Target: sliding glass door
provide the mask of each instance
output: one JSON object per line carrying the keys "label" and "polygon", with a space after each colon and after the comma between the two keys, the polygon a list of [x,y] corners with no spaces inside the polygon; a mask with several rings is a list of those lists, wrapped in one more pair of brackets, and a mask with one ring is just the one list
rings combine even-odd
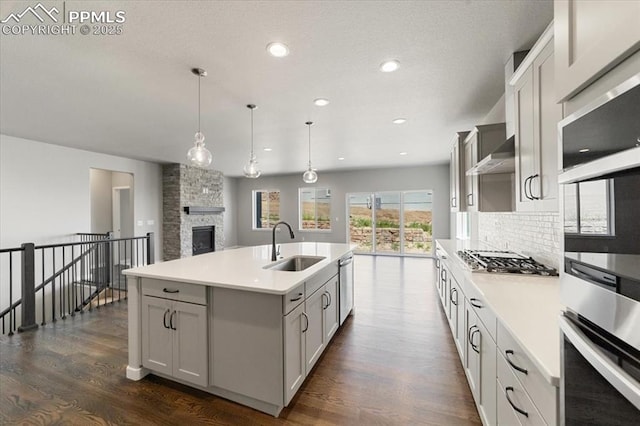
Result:
{"label": "sliding glass door", "polygon": [[349,217],[348,238],[349,242],[357,244],[356,252],[363,253],[399,255],[430,255],[432,251],[432,190],[422,191],[396,191],[369,193],[357,193],[347,194],[347,212]]}
{"label": "sliding glass door", "polygon": [[367,193],[361,193],[359,194],[347,194],[347,213],[349,220],[348,239],[350,243],[354,243],[358,245],[356,251],[360,253],[373,253],[373,235],[372,231],[373,211],[371,203],[371,194]]}
{"label": "sliding glass door", "polygon": [[408,254],[428,255],[432,253],[432,191],[408,191],[403,193],[403,253]]}

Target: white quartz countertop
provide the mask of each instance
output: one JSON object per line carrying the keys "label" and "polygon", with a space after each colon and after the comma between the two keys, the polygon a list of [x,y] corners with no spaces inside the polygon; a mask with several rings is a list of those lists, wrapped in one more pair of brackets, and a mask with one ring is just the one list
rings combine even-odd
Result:
{"label": "white quartz countertop", "polygon": [[209,253],[125,270],[123,274],[130,276],[182,282],[203,285],[274,294],[285,294],[297,285],[353,250],[355,245],[345,244],[304,242],[280,244],[280,259],[298,255],[326,257],[326,258],[303,271],[296,272],[265,269],[263,268],[271,263],[271,245],[246,247]]}
{"label": "white quartz countertop", "polygon": [[447,262],[456,268],[452,273],[457,277],[462,274],[466,283],[472,283],[484,296],[486,302],[512,336],[522,347],[549,383],[559,387],[560,369],[560,331],[558,323],[559,316],[564,307],[560,301],[560,283],[558,277],[547,277],[519,274],[505,274],[481,272],[471,272],[456,254],[458,250],[469,249],[492,249],[479,243],[456,240],[437,240],[437,242],[447,254]]}

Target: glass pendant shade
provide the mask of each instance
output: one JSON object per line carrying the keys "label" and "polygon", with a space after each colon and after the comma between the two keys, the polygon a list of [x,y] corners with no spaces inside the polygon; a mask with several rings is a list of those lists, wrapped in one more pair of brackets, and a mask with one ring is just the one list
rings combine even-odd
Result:
{"label": "glass pendant shade", "polygon": [[248,178],[258,178],[261,174],[261,172],[258,167],[258,162],[255,157],[256,156],[251,156],[249,161],[244,167],[244,176]]}
{"label": "glass pendant shade", "polygon": [[258,166],[258,162],[254,154],[253,133],[253,110],[257,108],[257,106],[253,104],[246,105],[251,111],[251,142],[249,162],[243,167],[244,176],[248,178],[257,178],[262,174]]}
{"label": "glass pendant shade", "polygon": [[187,158],[191,165],[204,168],[209,166],[212,161],[212,154],[206,147],[204,141],[205,138],[203,134],[200,130],[201,113],[200,90],[200,82],[202,78],[207,75],[205,70],[199,68],[195,68],[191,70],[193,74],[198,75],[198,131],[195,136],[194,146],[187,152]]}
{"label": "glass pendant shade", "polygon": [[311,159],[311,125],[314,123],[310,121],[305,123],[308,127],[309,141],[309,153],[308,168],[303,174],[303,181],[308,184],[316,183],[318,178],[316,171],[312,170]]}
{"label": "glass pendant shade", "polygon": [[212,154],[205,146],[204,139],[204,135],[200,132],[195,133],[195,139],[194,146],[188,151],[187,156],[188,159],[191,164],[198,167],[206,167],[210,165],[212,161]]}
{"label": "glass pendant shade", "polygon": [[306,183],[311,184],[317,182],[318,177],[316,172],[309,166],[308,170],[304,172],[303,177],[303,181]]}

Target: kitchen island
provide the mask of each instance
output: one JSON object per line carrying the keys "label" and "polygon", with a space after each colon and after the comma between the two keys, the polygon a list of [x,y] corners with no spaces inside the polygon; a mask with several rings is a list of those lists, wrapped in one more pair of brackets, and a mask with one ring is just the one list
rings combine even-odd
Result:
{"label": "kitchen island", "polygon": [[[279,260],[271,262],[271,246],[247,247],[195,256],[126,270],[128,288],[129,356],[126,377],[137,381],[150,373],[208,392],[276,416],[291,400],[319,358],[340,325],[340,299],[353,300],[353,286],[347,286],[351,294],[347,294],[339,279],[340,260],[352,254],[353,245],[325,243],[292,243],[281,245]],[[353,281],[352,275],[342,281]],[[352,305],[342,309],[352,310]]]}

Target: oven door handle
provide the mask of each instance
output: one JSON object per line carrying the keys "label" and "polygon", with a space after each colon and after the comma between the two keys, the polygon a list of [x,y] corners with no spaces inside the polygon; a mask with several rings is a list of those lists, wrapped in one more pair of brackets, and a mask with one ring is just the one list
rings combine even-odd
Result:
{"label": "oven door handle", "polygon": [[605,281],[585,272],[578,270],[573,264],[570,268],[570,273],[574,275],[587,281],[589,281],[599,285],[604,286],[610,289],[612,288],[615,289],[617,288],[617,284],[614,282]]}
{"label": "oven door handle", "polygon": [[560,327],[564,335],[579,352],[612,386],[633,404],[636,408],[640,409],[640,384],[632,377],[614,363],[601,352],[579,328],[574,325],[566,318],[561,316],[559,322]]}

